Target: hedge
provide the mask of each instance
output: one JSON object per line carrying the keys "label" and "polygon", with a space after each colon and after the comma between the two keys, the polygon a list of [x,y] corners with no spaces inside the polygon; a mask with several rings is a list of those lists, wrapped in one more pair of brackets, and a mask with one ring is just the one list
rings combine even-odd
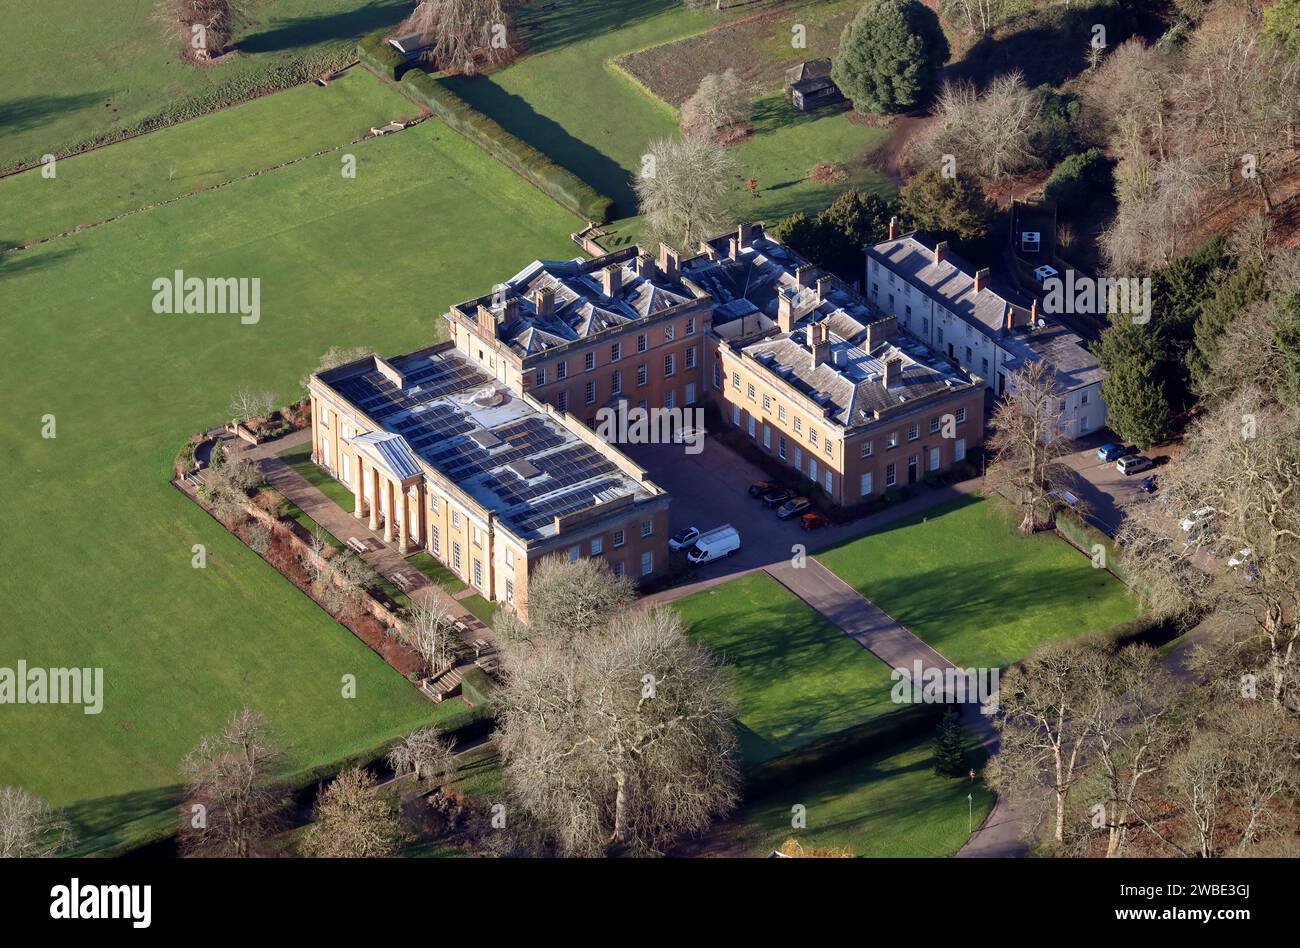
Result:
{"label": "hedge", "polygon": [[405,73],[412,68],[412,63],[386,42],[387,31],[381,31],[364,37],[357,45],[357,56],[360,62],[372,71],[388,80],[399,81]]}
{"label": "hedge", "polygon": [[[911,704],[871,720],[812,741],[797,749],[769,759],[755,766],[747,775],[747,794],[751,797],[768,789],[832,769],[847,762],[885,750],[908,738],[933,731],[949,704]],[[963,706],[959,709],[965,715],[980,713],[971,706]]]}
{"label": "hedge", "polygon": [[1061,509],[1056,516],[1056,530],[1066,540],[1086,554],[1091,556],[1094,545],[1101,544],[1105,550],[1105,568],[1126,585],[1140,593],[1143,591],[1124,567],[1122,551],[1116,542],[1094,527],[1086,523],[1074,512]]}
{"label": "hedge", "polygon": [[467,669],[462,675],[461,686],[464,697],[476,708],[486,704],[491,700],[492,694],[495,689],[495,684],[482,668],[474,666]]}
{"label": "hedge", "polygon": [[608,221],[613,201],[527,143],[508,132],[493,120],[475,109],[430,75],[418,70],[408,70],[397,85],[408,97],[429,109],[453,129],[474,143],[541,190],[566,209],[586,220],[601,223]]}

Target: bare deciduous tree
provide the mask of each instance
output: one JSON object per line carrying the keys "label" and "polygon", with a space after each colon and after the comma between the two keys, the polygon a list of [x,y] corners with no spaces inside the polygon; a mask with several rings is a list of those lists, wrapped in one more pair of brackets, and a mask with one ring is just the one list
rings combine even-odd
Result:
{"label": "bare deciduous tree", "polygon": [[374,776],[362,768],[354,767],[343,771],[323,790],[316,804],[314,819],[303,839],[301,848],[303,855],[320,858],[380,858],[396,855],[406,838],[394,806],[378,792]]}
{"label": "bare deciduous tree", "polygon": [[419,781],[427,777],[435,781],[446,781],[456,774],[457,763],[454,751],[454,739],[444,738],[437,727],[429,726],[412,732],[392,747],[387,758],[396,774],[414,773],[415,779]]}
{"label": "bare deciduous tree", "polygon": [[183,805],[180,838],[184,851],[195,856],[249,857],[258,842],[267,838],[281,826],[280,812],[285,800],[272,784],[284,754],[271,740],[271,723],[258,712],[246,708],[237,713],[221,733],[205,737],[183,762],[181,770],[188,787]]}
{"label": "bare deciduous tree", "polygon": [[453,617],[450,610],[439,595],[432,594],[413,598],[406,612],[402,640],[419,654],[427,675],[435,676],[451,666],[455,656],[455,634],[452,623]]}
{"label": "bare deciduous tree", "polygon": [[1001,733],[1000,747],[985,776],[996,789],[1025,805],[1030,816],[1025,829],[1033,831],[1046,819],[1053,819],[1053,836],[1057,843],[1064,843],[1065,819],[1071,793],[1083,775],[1082,758],[1095,737],[1098,717],[1109,696],[1092,670],[1109,663],[1111,657],[1096,643],[1051,643],[1035,651],[1004,675],[999,685],[997,726]]}
{"label": "bare deciduous tree", "polygon": [[1026,536],[1053,524],[1055,511],[1063,504],[1057,493],[1069,483],[1071,473],[1061,459],[1072,450],[1062,422],[1061,398],[1055,370],[1049,363],[1039,360],[1030,363],[1009,377],[1008,395],[995,409],[991,419],[993,433],[988,442],[993,458],[986,470],[986,489],[998,495],[1022,517],[1017,531]]}
{"label": "bare deciduous tree", "polygon": [[154,13],[154,19],[161,24],[168,35],[180,42],[186,54],[196,59],[207,60],[220,53],[229,45],[246,9],[250,4],[250,0],[159,0]]}
{"label": "bare deciduous tree", "polygon": [[1014,71],[995,78],[981,94],[970,82],[945,83],[940,91],[933,111],[936,121],[916,145],[916,155],[921,161],[935,163],[944,155],[952,155],[960,171],[984,183],[993,183],[1036,166],[1041,162],[1033,143],[1042,126],[1042,99],[1038,93],[1027,87],[1020,71]]}
{"label": "bare deciduous tree", "polygon": [[734,163],[725,149],[711,142],[686,139],[666,139],[652,143],[643,159],[642,171],[635,183],[641,214],[645,219],[648,242],[653,245],[659,241],[678,248],[684,253],[692,253],[699,241],[722,230],[728,220],[722,201],[736,177]]}
{"label": "bare deciduous tree", "polygon": [[276,403],[276,397],[274,393],[268,391],[256,392],[242,386],[232,397],[227,410],[235,423],[246,422],[268,416],[274,408]]}
{"label": "bare deciduous tree", "polygon": [[681,107],[680,124],[684,135],[688,138],[714,142],[728,130],[736,127],[750,118],[753,108],[750,93],[743,82],[730,67],[721,74],[707,74],[701,80],[697,90]]}
{"label": "bare deciduous tree", "polygon": [[964,23],[967,31],[972,34],[981,36],[988,33],[1008,12],[1008,0],[940,0],[940,12],[949,19]]}
{"label": "bare deciduous tree", "polygon": [[419,0],[415,9],[399,27],[396,34],[419,33],[431,44],[426,56],[439,69],[472,76],[477,72],[480,61],[490,64],[502,62],[509,57],[509,34],[511,25],[507,9],[500,0]]}
{"label": "bare deciduous tree", "polygon": [[[713,818],[731,811],[738,799],[733,709],[726,697],[727,677],[709,651],[688,641],[675,609],[625,611],[577,638],[570,631],[535,628],[528,645],[507,644],[503,665],[507,678],[500,692],[500,739],[506,779],[514,799],[565,855],[600,855],[611,845],[631,852],[655,853],[681,834],[703,831]],[[530,611],[538,605],[538,591],[530,591]]]}
{"label": "bare deciduous tree", "polygon": [[0,858],[32,858],[56,856],[72,843],[71,826],[62,813],[35,795],[18,786],[0,786]]}
{"label": "bare deciduous tree", "polygon": [[1158,160],[1165,160],[1170,91],[1174,80],[1173,71],[1167,55],[1155,47],[1146,46],[1139,37],[1123,43],[1107,56],[1084,90],[1087,113],[1099,128],[1097,132],[1110,139],[1118,157],[1149,154],[1153,144]]}

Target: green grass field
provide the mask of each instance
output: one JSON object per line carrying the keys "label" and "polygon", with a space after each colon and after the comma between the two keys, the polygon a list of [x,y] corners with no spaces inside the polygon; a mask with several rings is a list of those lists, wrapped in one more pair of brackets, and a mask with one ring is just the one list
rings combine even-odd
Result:
{"label": "green grass field", "polygon": [[764,573],[753,573],[676,602],[691,637],[708,645],[729,663],[734,673],[742,760],[749,767],[813,740],[896,710],[888,695],[892,684],[888,667]]}
{"label": "green grass field", "polygon": [[[793,836],[806,848],[846,848],[853,856],[930,858],[950,856],[969,840],[969,826],[979,827],[994,802],[994,795],[979,782],[936,775],[932,769],[932,749],[926,736],[826,772],[803,779],[746,805],[734,820],[720,827],[713,841],[728,850],[762,857]],[[806,807],[806,829],[792,830],[792,806]]]}
{"label": "green grass field", "polygon": [[[260,708],[281,729],[301,767],[317,765],[376,744],[430,718],[430,707],[406,681],[167,483],[175,450],[189,433],[222,419],[232,391],[243,385],[274,390],[284,403],[297,396],[297,381],[330,345],[371,345],[386,353],[426,346],[441,333],[440,313],[538,256],[571,256],[575,218],[439,123],[428,123],[356,146],[357,178],[343,179],[335,155],[306,161],[0,258],[0,374],[6,381],[6,413],[0,427],[0,487],[10,518],[0,550],[0,592],[7,607],[0,628],[0,665],[104,667],[106,696],[103,714],[90,717],[69,706],[13,706],[3,712],[0,784],[18,783],[71,810],[83,838],[107,846],[128,831],[164,823],[181,756],[244,704]],[[261,321],[246,326],[233,316],[153,314],[151,282],[179,268],[192,275],[260,277]],[[259,142],[239,145],[246,155],[293,151],[268,121]],[[149,136],[159,160],[192,130],[176,127]],[[104,207],[118,201],[110,172],[88,166],[83,180],[105,182]],[[112,147],[73,160],[113,165]],[[207,569],[191,568],[194,543],[207,547]],[[357,698],[341,698],[342,676],[357,676]],[[31,219],[9,216],[16,233],[32,233]],[[55,417],[57,438],[41,437],[46,415]],[[341,95],[338,108],[356,108],[357,100]]]}
{"label": "green grass field", "polygon": [[1091,561],[1051,532],[1025,538],[1016,534],[1010,512],[988,501],[967,497],[902,521],[818,555],[822,563],[953,662],[964,667],[1005,665],[1022,657],[1040,642],[1099,631],[1137,616],[1138,604],[1133,594],[1107,571],[1093,568]]}
{"label": "green grass field", "polygon": [[303,66],[312,72],[348,61],[359,36],[399,21],[414,5],[406,0],[262,0],[251,9],[251,20],[238,36],[238,51],[209,66],[190,66],[179,60],[179,43],[164,37],[160,26],[149,19],[157,0],[116,0],[111,12],[89,8],[80,0],[44,0],[40,3],[9,5],[5,12],[5,84],[0,96],[0,169],[149,119],[164,111],[189,114],[206,107],[213,99],[254,93],[281,74]]}
{"label": "green grass field", "polygon": [[[677,134],[677,110],[648,91],[611,60],[627,53],[697,34],[720,21],[713,15],[694,12],[671,0],[628,0],[617,5],[623,17],[607,31],[589,33],[560,48],[533,55],[484,77],[448,79],[447,84],[466,100],[615,200],[615,217],[628,218],[637,212],[631,182],[651,141]],[[739,171],[728,204],[736,219],[775,221],[797,210],[821,210],[841,190],[851,185],[872,189],[888,188],[885,178],[865,165],[865,154],[883,139],[884,131],[851,122],[846,113],[830,111],[799,117],[779,95],[763,95],[756,104],[754,137],[733,149]],[[812,165],[824,161],[840,162],[850,169],[850,179],[833,188],[807,181]],[[564,0],[555,12],[601,7],[605,0]],[[614,229],[621,240],[638,239],[635,220]],[[758,199],[751,197],[743,184],[752,174],[761,189]]]}

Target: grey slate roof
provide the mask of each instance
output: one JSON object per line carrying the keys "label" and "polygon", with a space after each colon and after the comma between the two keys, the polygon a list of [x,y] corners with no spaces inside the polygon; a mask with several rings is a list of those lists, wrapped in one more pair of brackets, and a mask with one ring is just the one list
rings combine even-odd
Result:
{"label": "grey slate roof", "polygon": [[[678,284],[667,284],[656,272],[653,277],[637,276],[633,257],[622,264],[622,285],[615,297],[605,296],[598,271],[592,273],[583,261],[535,261],[505,282],[505,296],[518,295],[518,316],[499,326],[497,337],[523,356],[581,340],[612,326],[631,323],[691,300],[690,292]],[[537,311],[534,294],[543,288],[555,291],[554,312],[549,316],[541,316]],[[480,299],[460,304],[456,307],[467,318],[474,319]]]}
{"label": "grey slate roof", "polygon": [[[882,317],[864,299],[836,279],[809,286],[800,286],[796,271],[807,262],[790,248],[765,236],[756,228],[749,244],[741,247],[738,260],[725,255],[731,234],[709,241],[718,259],[701,256],[682,263],[683,275],[722,303],[714,310],[713,325],[725,335],[728,324],[757,310],[767,317],[767,325],[775,324],[779,311],[778,293],[785,293],[791,301],[795,319],[792,333],[777,333],[742,345],[742,351],[758,360],[765,368],[827,409],[827,419],[850,429],[874,420],[874,412],[897,407],[925,396],[971,386],[972,380],[940,355],[898,327],[888,341],[878,342],[867,351],[867,326]],[[831,348],[827,360],[814,367],[808,339],[814,325],[826,325]],[[885,359],[900,357],[903,367],[898,385],[886,389],[882,383]]]}

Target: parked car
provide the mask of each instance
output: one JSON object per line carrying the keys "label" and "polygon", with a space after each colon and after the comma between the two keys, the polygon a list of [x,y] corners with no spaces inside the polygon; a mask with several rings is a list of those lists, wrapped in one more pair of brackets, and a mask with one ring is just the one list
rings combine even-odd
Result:
{"label": "parked car", "polygon": [[724,557],[740,550],[740,535],[732,525],[724,525],[701,535],[687,554],[688,563],[698,566]]}
{"label": "parked car", "polygon": [[1244,548],[1231,556],[1227,562],[1228,567],[1235,569],[1247,564],[1252,558],[1252,551],[1248,548]]}
{"label": "parked car", "polygon": [[1097,456],[1100,461],[1105,462],[1115,461],[1122,457],[1135,453],[1133,449],[1122,444],[1116,443],[1106,443],[1097,450]]}
{"label": "parked car", "polygon": [[787,488],[778,487],[762,495],[761,500],[766,507],[773,508],[779,507],[794,497],[794,492]]}
{"label": "parked car", "polygon": [[778,486],[778,485],[772,482],[764,481],[759,481],[749,486],[748,492],[751,497],[760,497]]}
{"label": "parked car", "polygon": [[829,524],[829,520],[823,514],[816,512],[809,512],[802,515],[800,519],[800,528],[806,530],[811,530],[823,528]]}
{"label": "parked car", "polygon": [[684,549],[693,545],[700,535],[699,529],[694,527],[688,527],[675,534],[669,539],[668,544],[670,550],[676,551]]}
{"label": "parked car", "polygon": [[1180,528],[1183,532],[1190,533],[1199,529],[1207,525],[1212,519],[1215,512],[1213,508],[1209,507],[1203,507],[1194,511],[1187,517],[1181,520],[1179,524]]}
{"label": "parked car", "polygon": [[779,519],[786,520],[802,513],[810,507],[811,503],[809,499],[804,497],[796,497],[787,501],[777,510],[776,514]]}
{"label": "parked car", "polygon": [[1070,491],[1065,489],[1055,489],[1049,492],[1049,496],[1059,499],[1063,504],[1072,509],[1076,509],[1080,502],[1078,497]]}
{"label": "parked car", "polygon": [[1155,493],[1158,489],[1158,475],[1150,475],[1142,479],[1139,485],[1139,489],[1144,493]]}
{"label": "parked car", "polygon": [[1151,458],[1141,455],[1127,455],[1119,459],[1116,463],[1117,470],[1124,476],[1129,476],[1135,473],[1153,468],[1154,464]]}

